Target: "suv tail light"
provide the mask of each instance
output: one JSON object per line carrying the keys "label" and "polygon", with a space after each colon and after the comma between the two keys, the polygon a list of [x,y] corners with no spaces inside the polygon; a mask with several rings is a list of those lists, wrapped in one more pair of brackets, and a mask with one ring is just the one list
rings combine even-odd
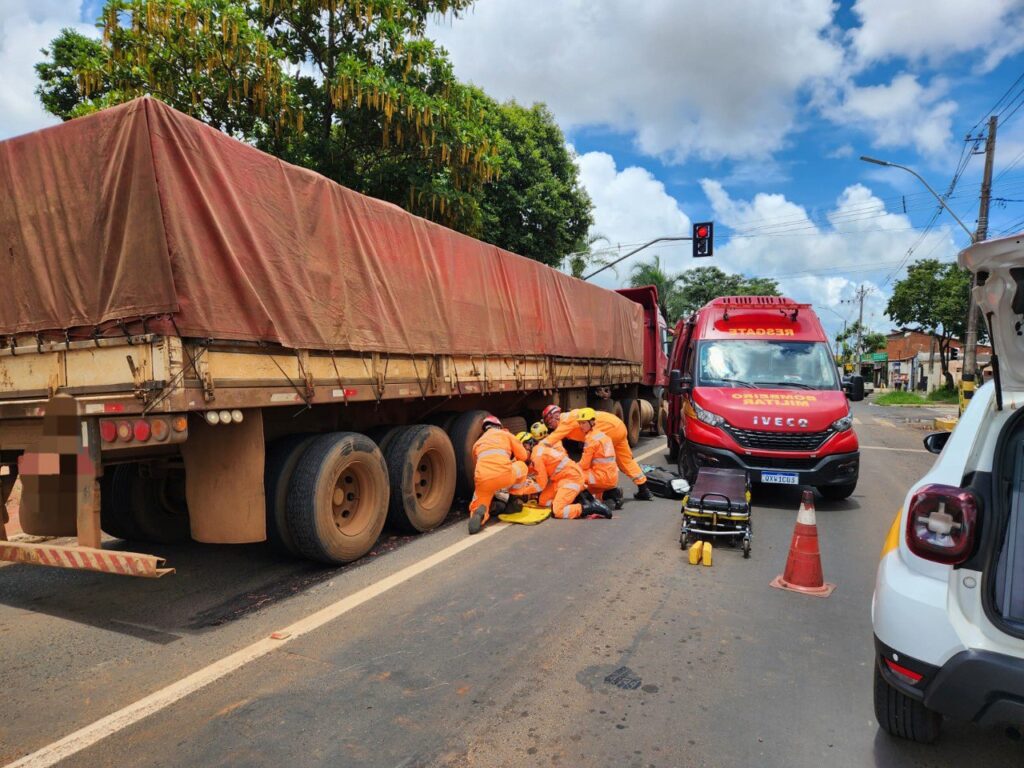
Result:
{"label": "suv tail light", "polygon": [[974,545],[978,511],[978,500],[972,492],[962,488],[937,484],[921,487],[912,497],[907,518],[906,538],[909,549],[915,554],[925,559],[943,564],[956,565],[965,561],[970,555]]}

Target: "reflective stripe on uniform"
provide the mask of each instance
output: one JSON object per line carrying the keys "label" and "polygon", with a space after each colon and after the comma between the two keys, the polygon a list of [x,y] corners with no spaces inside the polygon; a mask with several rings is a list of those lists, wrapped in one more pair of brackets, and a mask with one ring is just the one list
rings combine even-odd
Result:
{"label": "reflective stripe on uniform", "polygon": [[616,461],[616,459],[613,455],[609,457],[602,457],[593,459],[592,464],[602,463],[612,463]]}
{"label": "reflective stripe on uniform", "polygon": [[559,463],[552,474],[557,474],[566,468],[570,460],[566,455]]}
{"label": "reflective stripe on uniform", "polygon": [[588,474],[587,482],[592,485],[596,483],[595,477],[593,471],[589,471]]}
{"label": "reflective stripe on uniform", "polygon": [[576,483],[566,483],[560,486],[566,489],[579,491],[581,487]]}
{"label": "reflective stripe on uniform", "polygon": [[502,449],[489,449],[480,453],[477,457],[477,460],[489,455],[501,455],[507,458],[510,456],[509,451]]}

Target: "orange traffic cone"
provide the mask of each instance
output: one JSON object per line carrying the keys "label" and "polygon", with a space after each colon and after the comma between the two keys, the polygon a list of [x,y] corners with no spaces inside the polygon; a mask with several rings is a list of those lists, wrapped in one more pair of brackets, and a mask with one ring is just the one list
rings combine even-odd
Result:
{"label": "orange traffic cone", "polygon": [[773,587],[824,598],[829,596],[835,588],[835,584],[824,583],[818,540],[812,491],[804,490],[784,572],[777,577],[769,584]]}

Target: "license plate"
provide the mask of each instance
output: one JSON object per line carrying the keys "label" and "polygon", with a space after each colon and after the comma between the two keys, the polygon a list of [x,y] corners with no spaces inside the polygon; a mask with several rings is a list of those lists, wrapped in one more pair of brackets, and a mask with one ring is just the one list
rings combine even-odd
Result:
{"label": "license plate", "polygon": [[799,484],[799,478],[798,473],[784,472],[761,472],[761,482],[773,484],[782,484],[795,485]]}

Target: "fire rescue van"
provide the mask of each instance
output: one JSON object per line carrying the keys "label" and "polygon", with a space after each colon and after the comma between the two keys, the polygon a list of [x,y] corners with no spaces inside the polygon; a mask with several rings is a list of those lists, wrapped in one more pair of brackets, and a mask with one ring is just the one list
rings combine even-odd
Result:
{"label": "fire rescue van", "polygon": [[692,483],[700,466],[741,468],[748,471],[752,482],[814,486],[828,499],[844,499],[854,493],[859,473],[859,448],[848,401],[863,399],[863,380],[857,380],[845,394],[824,331],[811,306],[780,297],[720,297],[677,324],[670,363],[669,436],[670,453],[678,462],[680,473]]}

